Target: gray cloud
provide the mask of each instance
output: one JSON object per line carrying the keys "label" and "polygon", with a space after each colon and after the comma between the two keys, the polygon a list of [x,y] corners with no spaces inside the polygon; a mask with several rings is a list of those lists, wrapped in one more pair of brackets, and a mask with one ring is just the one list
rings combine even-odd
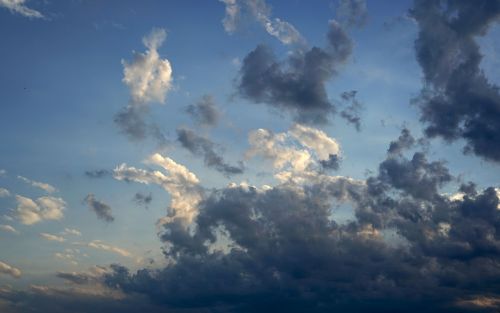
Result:
{"label": "gray cloud", "polygon": [[367,20],[368,16],[368,12],[365,0],[339,0],[336,9],[336,18],[343,26],[348,27],[359,27],[364,26]]}
{"label": "gray cloud", "polygon": [[243,173],[243,165],[235,166],[226,163],[222,156],[216,151],[217,145],[207,138],[200,136],[190,129],[180,128],[177,131],[177,139],[181,144],[185,148],[195,155],[198,155],[203,157],[205,165],[215,169],[226,176]]}
{"label": "gray cloud", "polygon": [[362,109],[362,105],[356,98],[357,91],[351,91],[341,93],[342,103],[340,103],[344,106],[340,112],[340,116],[348,122],[348,123],[353,124],[357,131],[361,131],[361,121],[360,112]]}
{"label": "gray cloud", "polygon": [[336,111],[334,105],[329,101],[325,86],[326,82],[335,75],[340,65],[346,62],[352,51],[352,44],[351,40],[339,24],[331,20],[328,35],[328,46],[324,49],[314,47],[307,51],[295,51],[284,63],[280,63],[269,48],[260,45],[244,58],[238,82],[238,91],[241,96],[254,102],[267,104],[273,108],[284,110],[292,114],[296,121],[308,123],[326,123],[331,115]]}
{"label": "gray cloud", "polygon": [[485,35],[488,29],[500,16],[500,2],[496,0],[464,1],[441,1],[417,0],[411,12],[419,27],[419,33],[415,45],[417,59],[424,73],[425,85],[419,97],[415,101],[421,109],[421,119],[426,125],[425,133],[429,137],[440,137],[450,142],[463,138],[466,143],[464,151],[481,157],[488,160],[499,162],[500,158],[500,97],[498,87],[488,81],[480,67],[482,56],[478,45],[475,40],[476,37]]}
{"label": "gray cloud", "polygon": [[186,112],[199,124],[203,126],[216,126],[219,121],[221,114],[212,96],[208,95],[204,95],[199,101],[194,104],[189,105],[186,109]]}
{"label": "gray cloud", "polygon": [[90,178],[102,178],[110,175],[112,173],[108,170],[104,169],[100,169],[98,170],[91,170],[85,171],[85,176],[89,177]]}
{"label": "gray cloud", "polygon": [[147,194],[144,194],[140,192],[137,192],[134,196],[133,200],[136,204],[144,206],[147,208],[150,203],[152,202],[153,198],[151,193]]}
{"label": "gray cloud", "polygon": [[110,206],[103,202],[99,200],[97,200],[93,194],[88,194],[84,199],[84,201],[93,212],[95,212],[98,218],[103,220],[109,223],[114,221],[114,218],[112,214],[112,209]]}
{"label": "gray cloud", "polygon": [[396,141],[392,141],[389,146],[388,153],[393,154],[399,154],[404,151],[413,147],[416,143],[415,139],[407,128],[403,128],[401,132],[401,134]]}

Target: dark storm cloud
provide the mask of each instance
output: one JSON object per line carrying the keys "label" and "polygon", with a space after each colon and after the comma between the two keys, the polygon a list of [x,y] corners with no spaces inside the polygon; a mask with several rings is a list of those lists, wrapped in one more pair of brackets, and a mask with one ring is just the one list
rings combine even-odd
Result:
{"label": "dark storm cloud", "polygon": [[85,171],[85,175],[90,178],[102,178],[110,175],[111,174],[110,171],[109,171],[105,169],[100,169],[98,170],[91,170]]}
{"label": "dark storm cloud", "polygon": [[85,197],[84,201],[93,212],[95,212],[98,218],[103,220],[109,223],[114,221],[114,218],[112,214],[112,210],[110,206],[99,200],[97,200],[93,194],[89,194]]}
{"label": "dark storm cloud", "polygon": [[353,124],[357,131],[361,131],[361,121],[360,112],[362,109],[362,105],[356,98],[357,91],[352,90],[354,91],[344,92],[341,95],[342,100],[342,104],[344,107],[340,112],[340,116],[348,122],[348,123]]}
{"label": "dark storm cloud", "polygon": [[336,9],[336,18],[340,23],[346,27],[359,27],[363,26],[366,22],[368,17],[368,13],[366,4],[365,0],[339,0]]}
{"label": "dark storm cloud", "polygon": [[486,34],[489,27],[500,18],[500,0],[460,1],[447,1],[417,0],[411,12],[419,27],[419,33],[415,45],[417,59],[424,73],[425,86],[416,102],[421,110],[421,119],[426,125],[426,135],[430,137],[441,137],[448,141],[464,139],[466,143],[465,152],[474,154],[488,160],[500,162],[500,95],[498,87],[488,81],[480,67],[482,56],[475,38]]}
{"label": "dark storm cloud", "polygon": [[390,144],[388,151],[389,154],[399,154],[408,149],[412,148],[415,144],[416,143],[415,139],[407,128],[403,128],[405,129],[402,129],[401,134],[396,141],[392,141]]}
{"label": "dark storm cloud", "polygon": [[243,173],[243,165],[235,166],[226,163],[226,162],[223,158],[216,150],[218,146],[210,140],[197,134],[192,130],[183,128],[179,128],[177,131],[177,139],[181,144],[185,148],[195,155],[203,157],[205,165],[215,169],[226,176]]}
{"label": "dark storm cloud", "polygon": [[218,109],[216,104],[214,101],[213,97],[209,95],[205,95],[199,101],[194,104],[189,105],[186,109],[186,112],[199,124],[205,126],[216,126],[220,118],[221,113]]}
{"label": "dark storm cloud", "polygon": [[[164,269],[131,271],[121,265],[114,265],[112,273],[105,275],[104,283],[112,288],[117,288],[129,294],[146,294],[157,304],[172,309],[225,312],[253,312],[266,311],[289,312],[465,312],[464,302],[471,305],[467,309],[479,309],[483,312],[496,312],[498,305],[478,307],[482,302],[473,300],[479,296],[498,300],[500,287],[500,219],[499,200],[493,187],[478,192],[473,184],[464,184],[458,189],[465,193],[463,199],[447,197],[440,189],[454,180],[442,161],[429,161],[423,152],[416,152],[408,159],[400,149],[398,154],[388,154],[375,176],[368,178],[366,186],[345,178],[330,179],[320,176],[303,186],[285,184],[262,190],[251,187],[232,187],[215,190],[201,202],[195,228],[187,228],[177,219],[166,223],[161,237],[165,244],[165,255],[171,262]],[[347,201],[353,206],[356,220],[340,224],[330,218],[336,206]],[[406,142],[409,135],[403,131],[401,142]],[[211,249],[221,245],[226,246],[221,250]]]}
{"label": "dark storm cloud", "polygon": [[151,193],[147,194],[144,194],[140,192],[137,192],[134,196],[133,200],[136,204],[144,206],[147,208],[150,203],[151,203],[153,198]]}
{"label": "dark storm cloud", "polygon": [[238,91],[241,96],[258,103],[264,103],[274,108],[288,111],[297,121],[307,123],[326,123],[332,114],[336,112],[334,105],[329,101],[325,86],[326,82],[336,74],[339,66],[346,62],[352,52],[352,44],[351,40],[339,24],[331,20],[329,31],[327,35],[328,44],[325,49],[314,47],[307,51],[295,51],[285,62],[280,63],[268,47],[260,45],[246,56],[243,62],[238,83]]}

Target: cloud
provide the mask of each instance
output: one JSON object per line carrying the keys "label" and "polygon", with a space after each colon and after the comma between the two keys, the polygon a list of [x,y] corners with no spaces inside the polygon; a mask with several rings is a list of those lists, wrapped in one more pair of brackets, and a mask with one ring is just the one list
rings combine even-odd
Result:
{"label": "cloud", "polygon": [[87,244],[87,246],[95,249],[107,251],[120,255],[124,257],[131,257],[132,255],[130,252],[122,248],[106,244],[99,240],[94,240]]}
{"label": "cloud", "polygon": [[29,8],[25,5],[26,1],[27,0],[0,0],[0,7],[3,7],[9,9],[12,13],[16,13],[24,16],[30,18],[44,18],[43,14],[38,11]]}
{"label": "cloud", "polygon": [[96,197],[92,194],[88,194],[84,199],[84,201],[93,212],[96,213],[97,217],[102,220],[109,223],[114,221],[114,218],[112,214],[112,209],[110,206],[103,202],[95,198]]}
{"label": "cloud", "polygon": [[137,192],[134,196],[133,200],[136,204],[145,206],[147,208],[148,206],[151,202],[153,198],[151,193],[147,194],[142,194],[144,193]]}
{"label": "cloud", "polygon": [[5,176],[7,172],[6,170],[2,169],[0,169],[0,177]]}
{"label": "cloud", "polygon": [[198,155],[203,157],[205,165],[215,169],[226,176],[243,173],[243,168],[242,163],[238,166],[227,164],[226,162],[216,149],[220,147],[209,139],[197,134],[192,130],[185,128],[177,128],[177,139],[183,147],[190,151],[194,155]]}
{"label": "cloud", "polygon": [[7,189],[3,188],[0,188],[0,198],[7,197],[11,196],[10,195],[10,193]]}
{"label": "cloud", "polygon": [[81,236],[82,234],[79,230],[75,229],[67,228],[66,227],[62,233],[64,235],[68,235]]}
{"label": "cloud", "polygon": [[102,178],[107,176],[111,174],[110,171],[109,171],[105,169],[100,169],[98,170],[93,170],[85,171],[85,175],[90,178]]}
{"label": "cloud", "polygon": [[17,207],[15,213],[18,220],[23,224],[30,225],[46,220],[59,220],[63,218],[63,212],[67,203],[63,199],[49,196],[40,197],[35,200],[22,196],[16,194]]}
{"label": "cloud", "polygon": [[0,229],[1,231],[13,233],[18,234],[19,232],[13,227],[9,225],[0,225]]}
{"label": "cloud", "polygon": [[172,88],[172,68],[169,60],[160,58],[158,50],[166,38],[166,30],[159,28],[154,28],[151,33],[143,38],[143,43],[147,49],[145,53],[134,53],[134,59],[130,62],[123,60],[124,73],[123,82],[129,87],[131,100],[128,105],[115,115],[114,120],[124,134],[128,136],[130,140],[141,140],[145,139],[148,133],[158,140],[160,144],[164,144],[165,140],[157,125],[146,121],[146,116],[148,112],[148,105],[155,102],[164,103],[167,94]]}
{"label": "cloud", "polygon": [[203,126],[212,127],[216,126],[219,121],[221,114],[212,96],[208,95],[204,95],[199,101],[194,104],[190,104],[187,108],[186,111],[198,124]]}
{"label": "cloud", "polygon": [[20,278],[21,276],[21,271],[18,269],[12,266],[0,261],[0,274],[4,274],[12,276],[14,278]]}
{"label": "cloud", "polygon": [[113,174],[115,179],[130,182],[132,181],[144,184],[157,184],[167,191],[171,197],[170,211],[167,220],[171,218],[173,219],[180,218],[189,224],[197,213],[197,205],[202,198],[203,191],[199,184],[199,179],[184,166],[169,158],[156,153],[148,158],[147,163],[162,167],[166,172],[139,169],[122,164],[115,169]]}
{"label": "cloud", "polygon": [[416,21],[419,28],[418,39],[414,42],[417,60],[423,71],[425,84],[420,95],[414,100],[421,110],[421,119],[426,125],[425,133],[429,138],[440,137],[450,142],[462,139],[466,142],[464,151],[494,162],[500,162],[500,148],[498,144],[500,137],[500,95],[498,87],[489,81],[480,67],[482,56],[476,38],[486,35],[488,28],[500,18],[500,7],[497,1],[482,0],[471,3],[464,1],[447,1],[439,2],[420,0],[415,2],[410,14]]}
{"label": "cloud", "polygon": [[65,242],[65,238],[64,238],[60,236],[55,235],[46,233],[40,233],[40,237],[49,241]]}
{"label": "cloud", "polygon": [[352,52],[352,44],[351,40],[339,24],[334,21],[330,21],[327,37],[328,43],[325,49],[314,47],[307,51],[294,51],[285,62],[279,62],[270,49],[265,46],[260,45],[246,56],[241,67],[237,84],[239,94],[244,98],[259,103],[264,103],[277,110],[283,110],[291,114],[296,121],[303,123],[327,123],[336,110],[334,104],[330,102],[325,87],[326,82],[335,76],[340,66],[347,61]]}
{"label": "cloud", "polygon": [[359,27],[363,26],[366,22],[368,17],[368,13],[366,4],[366,0],[339,0],[335,12],[337,20],[345,27]]}
{"label": "cloud", "polygon": [[345,119],[348,123],[353,124],[356,130],[359,131],[361,130],[361,121],[360,112],[362,109],[362,105],[356,98],[357,91],[352,90],[354,91],[344,92],[341,95],[343,108],[340,113],[341,118]]}
{"label": "cloud", "polygon": [[223,20],[223,24],[225,31],[231,34],[235,32],[239,26],[242,15],[247,15],[252,17],[265,29],[267,33],[281,41],[284,44],[305,44],[305,40],[293,25],[278,18],[272,18],[271,13],[271,9],[264,0],[219,0],[225,4],[226,8],[225,10],[226,14]]}
{"label": "cloud", "polygon": [[399,154],[406,150],[411,148],[415,145],[416,141],[407,128],[403,128],[405,129],[402,129],[401,134],[396,141],[392,141],[389,146],[388,153],[393,154]]}
{"label": "cloud", "polygon": [[57,191],[57,189],[51,185],[47,183],[40,182],[28,179],[28,178],[22,176],[18,176],[18,178],[26,183],[38,188],[39,188],[47,192],[48,193],[53,193]]}

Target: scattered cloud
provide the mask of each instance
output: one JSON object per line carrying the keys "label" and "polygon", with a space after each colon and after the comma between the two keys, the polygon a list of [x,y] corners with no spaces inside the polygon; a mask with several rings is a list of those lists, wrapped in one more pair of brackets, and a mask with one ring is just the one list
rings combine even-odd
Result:
{"label": "scattered cloud", "polygon": [[137,205],[141,205],[146,207],[147,208],[150,203],[151,203],[153,198],[151,193],[147,194],[142,194],[144,193],[137,192],[134,196],[133,200]]}
{"label": "scattered cloud", "polygon": [[63,218],[63,213],[65,209],[66,203],[63,199],[49,196],[40,197],[35,200],[33,200],[27,197],[16,195],[17,207],[15,211],[16,218],[23,224],[30,225],[46,220],[59,220]]}
{"label": "scattered cloud", "polygon": [[96,213],[97,217],[102,220],[109,223],[114,221],[114,218],[112,214],[112,209],[110,206],[103,202],[95,198],[96,197],[92,194],[88,194],[84,199],[84,201],[93,212]]}
{"label": "scattered cloud", "polygon": [[11,196],[10,195],[10,194],[9,190],[8,190],[4,188],[0,188],[0,198],[7,197]]}
{"label": "scattered cloud", "polygon": [[10,265],[0,261],[0,274],[4,274],[9,275],[14,278],[20,278],[21,276],[21,271],[18,269]]}
{"label": "scattered cloud", "polygon": [[13,233],[18,234],[19,232],[13,227],[9,225],[0,225],[0,229],[1,231]]}
{"label": "scattered cloud", "polygon": [[111,174],[110,171],[109,171],[105,169],[100,169],[98,170],[93,170],[85,171],[85,175],[90,178],[102,178],[107,176]]}
{"label": "scattered cloud", "polygon": [[210,95],[205,95],[198,101],[194,104],[190,104],[186,109],[186,111],[193,119],[198,124],[202,126],[212,127],[216,126],[219,121],[221,114],[212,96]]}
{"label": "scattered cloud", "polygon": [[46,233],[40,233],[40,237],[46,240],[50,241],[65,242],[65,238],[64,238],[60,236],[55,235]]}
{"label": "scattered cloud", "polygon": [[82,234],[79,230],[70,228],[65,228],[63,232],[61,233],[64,235],[68,235],[81,236]]}
{"label": "scattered cloud", "polygon": [[114,246],[103,243],[101,240],[94,240],[87,244],[87,246],[95,249],[107,251],[115,253],[124,257],[131,257],[132,255],[130,252],[124,249]]}
{"label": "scattered cloud", "polygon": [[40,12],[36,10],[30,8],[26,6],[26,0],[0,0],[0,7],[3,7],[9,10],[13,13],[19,14],[29,18],[44,18],[44,15]]}
{"label": "scattered cloud", "polygon": [[22,176],[17,176],[18,178],[26,183],[38,188],[39,188],[47,192],[48,193],[53,193],[57,191],[57,189],[51,185],[47,183],[40,182],[32,180]]}

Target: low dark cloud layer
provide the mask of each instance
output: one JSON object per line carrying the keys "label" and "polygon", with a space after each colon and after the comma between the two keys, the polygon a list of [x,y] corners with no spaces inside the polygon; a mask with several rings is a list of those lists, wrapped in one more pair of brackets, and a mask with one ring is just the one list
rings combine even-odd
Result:
{"label": "low dark cloud layer", "polygon": [[500,18],[500,0],[460,1],[447,1],[417,0],[411,12],[412,17],[418,22],[419,32],[415,45],[417,59],[424,73],[425,86],[416,102],[421,110],[421,119],[426,125],[426,136],[431,137],[440,137],[450,142],[463,138],[466,143],[464,151],[498,163],[500,158],[500,95],[498,87],[489,81],[480,67],[482,57],[476,37],[485,35],[491,25]]}
{"label": "low dark cloud layer", "polygon": [[110,206],[103,202],[95,198],[94,194],[89,194],[85,197],[84,201],[93,212],[96,213],[97,217],[102,220],[109,223],[114,221],[114,218],[112,214],[112,209]]}
{"label": "low dark cloud layer", "polygon": [[228,164],[219,153],[217,150],[219,147],[213,142],[207,138],[199,135],[190,129],[180,128],[177,131],[177,139],[181,144],[185,148],[195,155],[203,157],[205,165],[214,169],[226,176],[230,176],[236,174],[241,174],[244,170],[242,165],[236,166]]}
{"label": "low dark cloud layer", "polygon": [[347,61],[352,52],[352,41],[341,26],[336,21],[331,21],[327,37],[327,46],[323,48],[314,47],[306,51],[296,51],[284,62],[278,61],[268,46],[259,45],[244,58],[238,82],[238,91],[241,96],[257,103],[264,103],[278,110],[284,110],[290,113],[296,121],[306,123],[326,123],[335,112],[335,107],[328,97],[325,87],[326,82],[336,74],[340,66]]}
{"label": "low dark cloud layer", "polygon": [[216,126],[219,121],[221,114],[212,96],[208,95],[204,95],[199,101],[194,104],[189,105],[186,109],[186,111],[194,120],[199,125],[211,127]]}

